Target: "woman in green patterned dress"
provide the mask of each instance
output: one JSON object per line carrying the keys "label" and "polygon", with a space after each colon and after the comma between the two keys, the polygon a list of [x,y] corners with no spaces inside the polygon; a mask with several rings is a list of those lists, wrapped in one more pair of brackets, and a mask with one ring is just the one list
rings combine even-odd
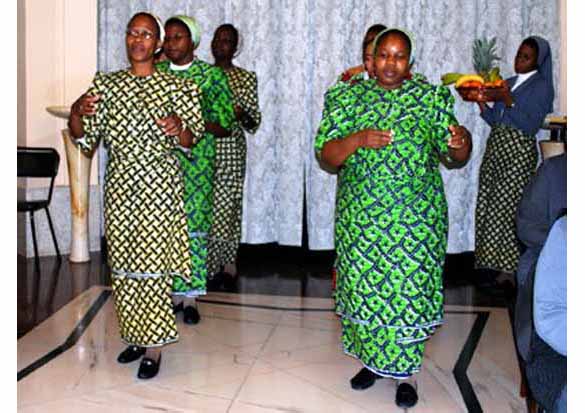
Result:
{"label": "woman in green patterned dress", "polygon": [[230,137],[217,142],[217,151],[214,189],[213,220],[209,244],[208,269],[210,275],[222,270],[227,289],[233,289],[237,275],[236,258],[241,235],[243,191],[246,163],[246,139],[245,132],[255,133],[262,121],[258,103],[257,78],[254,72],[247,71],[234,65],[232,60],[238,51],[240,37],[236,28],[230,24],[223,24],[216,29],[212,43],[212,51],[215,61],[215,65],[226,73],[233,96],[237,125]]}
{"label": "woman in green patterned dress", "polygon": [[360,390],[372,386],[377,378],[388,377],[399,379],[395,402],[402,407],[412,407],[418,399],[412,375],[419,371],[422,363],[425,342],[443,321],[442,268],[446,252],[448,219],[446,200],[439,168],[440,160],[454,164],[467,161],[471,150],[471,136],[465,128],[458,125],[453,113],[453,98],[446,87],[432,85],[418,79],[409,79],[414,56],[414,44],[411,37],[402,30],[388,29],[376,37],[375,54],[376,78],[356,83],[346,88],[341,88],[321,122],[315,144],[316,152],[324,162],[340,168],[337,198],[335,233],[338,276],[336,294],[336,309],[342,319],[342,343],[346,353],[359,359],[364,367],[351,381],[352,388]]}
{"label": "woman in green patterned dress", "polygon": [[173,288],[177,310],[183,309],[183,319],[186,324],[197,324],[200,318],[195,303],[195,298],[206,293],[207,276],[208,236],[210,231],[213,213],[213,195],[216,149],[223,140],[229,139],[235,126],[235,116],[232,104],[232,96],[225,73],[221,70],[195,57],[194,52],[200,42],[200,30],[196,20],[187,16],[180,15],[170,18],[165,24],[164,52],[169,60],[156,65],[161,71],[192,80],[202,92],[201,103],[205,125],[205,133],[203,139],[188,152],[180,157],[184,172],[185,186],[185,201],[188,220],[191,249],[192,272],[190,280],[186,281],[180,276],[174,277]]}
{"label": "woman in green patterned dress", "polygon": [[164,30],[155,17],[147,13],[137,13],[128,24],[126,34],[126,46],[131,68],[106,74],[97,73],[89,90],[72,105],[69,126],[77,144],[85,151],[92,151],[103,137],[109,156],[106,173],[105,194],[105,229],[117,317],[123,342],[129,346],[118,356],[119,363],[129,363],[143,357],[138,372],[138,378],[145,379],[153,377],[158,373],[161,358],[160,347],[179,340],[171,297],[173,275],[188,280],[190,275],[189,241],[183,195],[184,188],[180,163],[175,152],[178,145],[187,148],[202,137],[204,128],[199,99],[200,92],[196,85],[156,70],[154,63],[154,51],[161,46]]}

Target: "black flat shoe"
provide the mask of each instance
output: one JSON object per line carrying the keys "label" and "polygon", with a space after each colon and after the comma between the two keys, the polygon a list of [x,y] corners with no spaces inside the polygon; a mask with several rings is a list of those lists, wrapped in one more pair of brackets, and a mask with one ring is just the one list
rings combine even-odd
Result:
{"label": "black flat shoe", "polygon": [[384,378],[383,377],[375,373],[364,367],[350,380],[351,387],[355,390],[364,390],[374,385],[375,381],[378,379]]}
{"label": "black flat shoe", "polygon": [[174,305],[173,308],[173,313],[176,314],[184,310],[184,306],[182,302],[177,305]]}
{"label": "black flat shoe", "polygon": [[416,405],[418,400],[417,390],[409,383],[401,383],[397,388],[395,402],[398,407],[405,408],[410,408]]}
{"label": "black flat shoe", "polygon": [[224,281],[223,279],[223,275],[220,271],[220,273],[216,273],[213,277],[210,277],[207,281],[206,287],[207,291],[217,292],[222,290],[221,289]]}
{"label": "black flat shoe", "polygon": [[183,319],[185,324],[193,325],[197,324],[200,320],[200,316],[198,311],[196,307],[190,306],[186,306],[183,311]]}
{"label": "black flat shoe", "polygon": [[145,348],[136,346],[129,346],[118,355],[117,361],[122,364],[126,364],[137,360],[145,354]]}
{"label": "black flat shoe", "polygon": [[223,290],[227,292],[238,292],[238,276],[236,275],[231,275],[227,273],[225,273],[224,277],[223,286]]}
{"label": "black flat shoe", "polygon": [[161,360],[163,354],[161,354],[156,362],[150,358],[144,357],[141,362],[139,367],[137,377],[140,379],[149,379],[154,377],[158,374]]}

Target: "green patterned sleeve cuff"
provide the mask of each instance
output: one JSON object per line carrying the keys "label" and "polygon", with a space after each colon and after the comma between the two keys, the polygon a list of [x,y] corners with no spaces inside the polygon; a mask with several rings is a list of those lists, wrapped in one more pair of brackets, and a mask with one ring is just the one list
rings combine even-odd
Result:
{"label": "green patterned sleeve cuff", "polygon": [[437,86],[435,91],[434,100],[434,114],[435,118],[434,125],[434,139],[438,152],[444,155],[448,154],[448,141],[450,134],[448,127],[451,125],[457,125],[459,124],[454,114],[454,98],[448,88],[444,86]]}
{"label": "green patterned sleeve cuff", "polygon": [[187,128],[189,128],[193,136],[193,144],[197,143],[203,136],[205,130],[205,126],[202,113],[201,102],[201,92],[199,88],[195,83],[186,81],[182,83],[183,86],[179,89],[175,100],[176,104],[175,111],[184,123]]}
{"label": "green patterned sleeve cuff", "polygon": [[236,121],[235,114],[233,107],[233,98],[231,90],[229,86],[228,79],[224,72],[220,69],[218,69],[213,71],[212,84],[210,89],[211,100],[211,106],[212,118],[216,120],[223,129],[232,130],[235,126]]}
{"label": "green patterned sleeve cuff", "polygon": [[324,107],[321,121],[318,128],[317,134],[315,139],[314,148],[318,157],[320,157],[324,145],[331,140],[343,138],[345,134],[341,127],[345,120],[348,116],[346,112],[340,104],[339,99],[343,92],[347,88],[340,88],[334,85],[326,93],[324,99]]}

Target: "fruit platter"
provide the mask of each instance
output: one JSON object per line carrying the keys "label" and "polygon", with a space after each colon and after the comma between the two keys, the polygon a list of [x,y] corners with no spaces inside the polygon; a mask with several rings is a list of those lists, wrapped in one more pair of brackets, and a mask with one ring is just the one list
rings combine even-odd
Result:
{"label": "fruit platter", "polygon": [[476,39],[473,44],[473,66],[476,73],[472,74],[460,73],[446,73],[441,78],[443,85],[449,85],[453,84],[456,90],[464,101],[479,102],[491,102],[496,101],[503,91],[508,87],[506,81],[502,79],[499,67],[495,66],[495,62],[501,59],[496,54],[496,37],[489,40],[485,39]]}

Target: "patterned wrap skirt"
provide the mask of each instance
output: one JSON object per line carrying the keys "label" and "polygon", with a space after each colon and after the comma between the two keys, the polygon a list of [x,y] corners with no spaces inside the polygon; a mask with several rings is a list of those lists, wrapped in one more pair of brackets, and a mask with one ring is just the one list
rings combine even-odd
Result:
{"label": "patterned wrap skirt", "polygon": [[442,277],[447,241],[447,206],[441,177],[438,170],[427,175],[409,177],[403,180],[396,177],[388,180],[359,177],[343,171],[340,178],[336,216],[336,267],[338,275],[335,297],[337,313],[341,316],[343,349],[346,353],[360,360],[366,368],[384,377],[405,378],[421,370],[425,343],[443,321],[443,286]]}
{"label": "patterned wrap skirt", "polygon": [[520,254],[519,243],[516,235],[515,216],[525,187],[535,172],[538,159],[535,137],[523,134],[520,130],[508,126],[498,125],[490,133],[480,170],[479,189],[475,218],[476,230],[475,253],[476,267],[511,273],[516,271]]}
{"label": "patterned wrap skirt", "polygon": [[241,235],[242,208],[244,183],[246,166],[246,141],[245,133],[240,127],[236,127],[230,136],[216,140],[216,159],[213,192],[213,218],[208,242],[207,272],[210,279],[226,264],[235,263]]}
{"label": "patterned wrap skirt", "polygon": [[106,175],[105,198],[105,233],[108,245],[108,260],[111,268],[115,307],[122,340],[125,344],[146,347],[157,347],[179,340],[171,297],[173,277],[183,277],[189,272],[189,259],[187,222],[184,210],[182,177],[179,163],[175,156],[169,155],[159,159],[146,158],[143,162],[130,162],[118,161],[116,157],[111,157]]}

